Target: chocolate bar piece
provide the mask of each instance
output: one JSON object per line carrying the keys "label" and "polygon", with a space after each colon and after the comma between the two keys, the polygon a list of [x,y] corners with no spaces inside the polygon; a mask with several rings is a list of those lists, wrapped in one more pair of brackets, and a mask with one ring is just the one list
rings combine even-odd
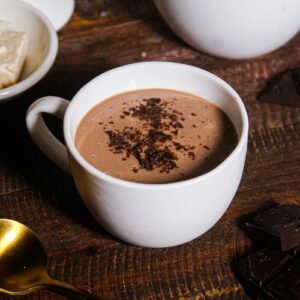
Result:
{"label": "chocolate bar piece", "polygon": [[300,106],[300,69],[292,69],[276,77],[271,81],[267,84],[266,88],[258,95],[258,99],[263,102],[268,102],[285,105],[290,106]]}
{"label": "chocolate bar piece", "polygon": [[300,300],[300,258],[294,260],[291,264],[275,277],[265,288],[268,293],[270,293],[279,299]]}
{"label": "chocolate bar piece", "polygon": [[279,249],[282,251],[285,251],[299,247],[300,247],[300,206],[290,204],[292,205],[285,205],[276,207],[269,210],[265,212],[255,216],[250,220],[245,223],[247,232],[252,239],[268,245],[268,246]]}
{"label": "chocolate bar piece", "polygon": [[289,263],[290,263],[293,258],[291,255],[288,255],[281,252],[271,250],[267,248],[265,248],[253,254],[248,256],[248,260],[249,272],[250,278],[261,287],[263,286],[275,276]]}
{"label": "chocolate bar piece", "polygon": [[294,249],[293,250],[292,254],[295,256],[300,256],[300,247],[298,247]]}
{"label": "chocolate bar piece", "polygon": [[[298,295],[300,278],[300,268],[298,268],[300,261],[300,259],[284,253],[265,248],[250,255],[239,262],[238,274],[242,277],[246,292],[256,298],[259,296],[263,299],[282,299],[299,300],[300,295]],[[284,296],[288,294],[288,298]]]}

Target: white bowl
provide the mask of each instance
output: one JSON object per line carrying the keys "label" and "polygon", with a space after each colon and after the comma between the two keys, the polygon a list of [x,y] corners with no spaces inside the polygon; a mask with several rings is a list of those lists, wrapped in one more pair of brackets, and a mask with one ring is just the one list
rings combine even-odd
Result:
{"label": "white bowl", "polygon": [[52,23],[56,30],[58,31],[64,27],[71,17],[73,13],[75,5],[75,1],[73,0],[22,0],[32,5],[42,11],[49,19]]}
{"label": "white bowl", "polygon": [[188,0],[154,0],[155,3],[162,16],[169,25],[182,39],[195,48],[210,54],[227,58],[240,59],[250,58],[264,54],[279,48],[296,35],[300,28],[300,0]]}
{"label": "white bowl", "polygon": [[41,80],[53,65],[58,51],[58,39],[56,31],[50,21],[38,10],[30,5],[18,0],[0,0],[0,19],[10,22],[9,29],[27,32],[29,40],[28,54],[18,83],[3,89],[0,89],[0,102],[4,102],[12,99],[27,90]]}

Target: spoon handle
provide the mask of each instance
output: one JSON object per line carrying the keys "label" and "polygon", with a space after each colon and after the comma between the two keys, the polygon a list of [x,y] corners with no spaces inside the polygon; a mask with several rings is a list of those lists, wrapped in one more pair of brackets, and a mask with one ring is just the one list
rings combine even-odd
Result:
{"label": "spoon handle", "polygon": [[101,298],[97,296],[84,291],[73,286],[69,284],[50,278],[43,283],[44,287],[55,292],[59,293],[72,299],[83,300],[100,300]]}

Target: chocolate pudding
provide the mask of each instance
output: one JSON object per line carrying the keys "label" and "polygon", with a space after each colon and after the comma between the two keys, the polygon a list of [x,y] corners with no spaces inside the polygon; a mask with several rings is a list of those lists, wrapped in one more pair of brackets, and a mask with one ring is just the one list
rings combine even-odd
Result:
{"label": "chocolate pudding", "polygon": [[223,111],[213,104],[202,98],[189,94],[172,90],[155,89],[128,92],[114,96],[100,103],[85,115],[77,130],[75,141],[76,146],[81,155],[94,167],[107,174],[117,178],[140,183],[165,183],[176,182],[192,178],[208,172],[224,161],[237,145],[238,139],[236,132],[232,123]]}

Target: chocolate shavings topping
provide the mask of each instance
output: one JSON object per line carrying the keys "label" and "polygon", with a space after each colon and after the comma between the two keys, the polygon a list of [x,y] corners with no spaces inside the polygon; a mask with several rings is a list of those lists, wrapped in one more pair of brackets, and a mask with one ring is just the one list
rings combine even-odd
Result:
{"label": "chocolate shavings topping", "polygon": [[[121,153],[126,154],[126,158],[133,155],[137,160],[141,168],[150,171],[158,167],[161,173],[167,173],[171,170],[178,167],[176,163],[177,158],[176,154],[172,151],[168,145],[173,144],[176,151],[187,151],[190,158],[195,160],[195,154],[191,151],[194,147],[187,145],[183,145],[177,142],[173,142],[171,133],[178,136],[178,131],[184,127],[179,120],[180,112],[173,109],[171,113],[166,110],[168,103],[158,98],[151,98],[149,99],[144,99],[143,103],[124,111],[120,117],[122,120],[129,116],[137,118],[143,122],[143,128],[148,129],[144,132],[132,127],[126,127],[122,130],[106,130],[105,132],[109,138],[109,144],[110,150],[117,154]],[[138,172],[136,166],[133,171]]]}

